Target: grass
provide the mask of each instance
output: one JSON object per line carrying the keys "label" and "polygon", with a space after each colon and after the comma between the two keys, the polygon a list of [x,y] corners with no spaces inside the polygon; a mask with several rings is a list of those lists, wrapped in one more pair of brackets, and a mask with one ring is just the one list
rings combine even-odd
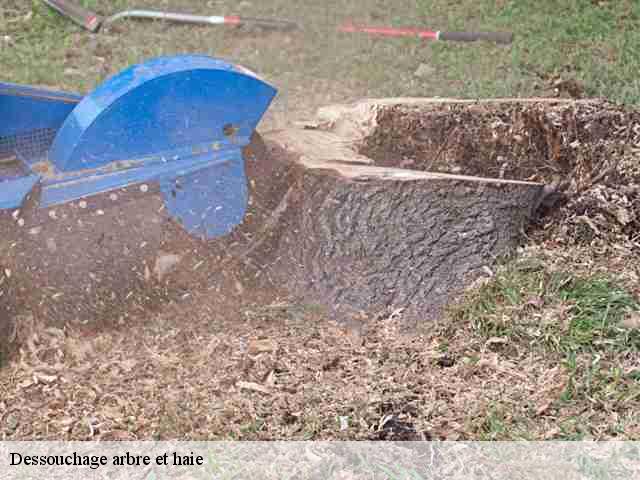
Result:
{"label": "grass", "polygon": [[561,302],[568,303],[574,307],[571,313],[572,317],[569,328],[568,340],[564,346],[573,351],[591,346],[598,347],[606,343],[623,348],[631,347],[637,349],[640,345],[640,338],[629,334],[628,330],[620,326],[620,322],[627,312],[638,310],[638,305],[634,298],[626,291],[612,284],[611,280],[600,278],[576,278],[571,280],[557,292]]}
{"label": "grass", "polygon": [[[30,3],[8,0],[0,10],[0,35],[11,38],[0,50],[3,80],[56,86],[85,91],[125,66],[152,56],[188,52],[198,52],[226,57],[255,69],[275,83],[281,89],[281,101],[291,110],[304,103],[314,107],[332,99],[395,95],[481,97],[550,95],[556,80],[574,80],[582,84],[587,96],[602,96],[628,103],[640,102],[640,80],[636,77],[640,66],[640,31],[635,27],[640,19],[640,4],[632,0],[613,2],[595,2],[587,0],[523,2],[519,1],[491,1],[395,0],[392,5],[329,1],[323,5],[307,0],[294,10],[283,0],[273,0],[251,6],[246,14],[284,16],[299,20],[306,28],[301,34],[239,34],[226,28],[188,27],[138,21],[124,22],[114,31],[92,37],[36,0]],[[448,43],[339,34],[334,28],[347,19],[373,24],[418,25],[439,30],[507,30],[515,33],[515,42],[509,46],[499,46],[488,43]],[[106,15],[128,7],[158,7],[155,2],[119,0],[108,3],[86,0],[82,4]],[[163,7],[186,11],[211,13],[201,2],[186,1]],[[236,2],[219,2],[214,13],[240,11]],[[432,71],[426,78],[414,75],[422,63],[428,65]]]}
{"label": "grass", "polygon": [[[520,358],[524,355],[555,361],[565,374],[565,380],[552,402],[554,411],[564,412],[562,421],[558,422],[554,438],[561,440],[579,440],[597,437],[605,433],[612,436],[625,435],[627,423],[637,421],[636,414],[622,415],[617,422],[600,425],[586,419],[585,410],[609,412],[624,411],[628,406],[637,405],[640,398],[640,370],[632,363],[640,351],[640,334],[637,328],[628,328],[623,321],[628,316],[638,312],[640,305],[633,293],[605,274],[579,272],[570,265],[561,270],[542,259],[521,258],[506,262],[489,281],[467,295],[466,300],[452,309],[452,317],[458,321],[449,327],[453,332],[461,324],[467,325],[503,358]],[[479,436],[486,440],[526,438],[531,425],[531,415],[505,421],[504,405],[494,404],[488,407],[484,419],[477,428]]]}
{"label": "grass", "polygon": [[615,2],[594,2],[590,0],[573,0],[562,2],[543,0],[536,2],[508,1],[478,1],[467,0],[456,3],[424,0],[419,3],[425,18],[446,16],[447,20],[441,28],[460,29],[506,30],[515,32],[515,41],[511,48],[482,47],[480,53],[476,47],[441,43],[434,47],[433,63],[446,67],[447,79],[460,87],[458,94],[474,97],[487,97],[513,95],[537,95],[551,79],[574,79],[583,84],[587,95],[607,97],[621,102],[637,104],[640,100],[640,83],[636,73],[640,65],[640,53],[636,47],[640,41],[640,32],[636,27],[640,19],[640,3],[630,0]]}
{"label": "grass", "polygon": [[632,294],[609,279],[600,275],[581,277],[566,271],[550,271],[542,264],[527,260],[508,263],[494,279],[474,293],[468,302],[454,312],[454,316],[472,323],[477,331],[486,337],[507,337],[512,340],[540,347],[546,351],[557,351],[565,354],[609,350],[640,351],[640,337],[637,331],[626,328],[620,323],[628,313],[640,310],[640,306]]}

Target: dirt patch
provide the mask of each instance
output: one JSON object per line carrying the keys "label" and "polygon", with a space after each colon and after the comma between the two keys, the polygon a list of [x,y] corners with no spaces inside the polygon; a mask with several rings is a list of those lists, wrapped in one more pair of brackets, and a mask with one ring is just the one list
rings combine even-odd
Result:
{"label": "dirt patch", "polygon": [[551,103],[545,102],[509,102],[447,103],[435,104],[427,110],[400,106],[381,109],[377,118],[378,127],[365,141],[360,152],[374,159],[377,164],[420,170],[539,182],[548,185],[550,195],[545,200],[539,225],[541,229],[531,233],[539,239],[568,244],[624,244],[637,250],[640,231],[640,114],[637,110],[602,101],[566,102]]}
{"label": "dirt patch", "polygon": [[[180,305],[170,306],[150,321],[128,321],[121,330],[111,330],[84,337],[74,329],[46,328],[30,336],[18,360],[0,371],[0,435],[7,440],[131,440],[172,439],[207,440],[339,439],[343,440],[444,439],[567,439],[582,435],[597,439],[632,439],[640,436],[640,425],[633,412],[638,402],[611,399],[611,389],[632,388],[632,379],[606,386],[607,398],[577,395],[575,402],[564,399],[565,392],[585,388],[585,383],[565,368],[557,355],[537,353],[526,346],[478,336],[471,323],[433,324],[426,334],[401,335],[396,316],[369,319],[357,328],[347,329],[334,325],[308,305],[285,303],[225,307],[225,300],[204,293]],[[618,371],[631,372],[638,368],[631,356],[620,356],[615,360]],[[577,356],[575,364],[587,377],[592,365],[588,356]]]}

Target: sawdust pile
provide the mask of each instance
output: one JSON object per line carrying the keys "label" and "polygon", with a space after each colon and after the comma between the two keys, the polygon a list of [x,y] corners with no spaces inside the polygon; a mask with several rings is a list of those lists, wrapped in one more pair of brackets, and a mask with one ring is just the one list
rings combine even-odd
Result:
{"label": "sawdust pile", "polygon": [[[474,335],[470,325],[432,325],[428,334],[405,336],[398,332],[396,318],[373,320],[356,329],[342,329],[328,323],[309,308],[285,303],[244,309],[242,319],[220,316],[220,308],[203,296],[183,305],[167,309],[150,324],[143,320],[121,329],[84,336],[73,328],[45,328],[29,337],[18,358],[0,371],[0,439],[112,440],[163,439],[217,440],[224,439],[341,439],[394,440],[503,438],[489,423],[492,411],[502,404],[508,413],[499,413],[510,438],[525,432],[529,438],[557,438],[563,434],[557,427],[580,413],[593,427],[591,434],[598,438],[615,438],[613,414],[626,418],[634,410],[633,401],[607,401],[607,409],[593,399],[570,404],[558,399],[569,383],[568,373],[559,365],[557,356]],[[638,419],[626,425],[625,438],[638,438]],[[632,358],[619,358],[620,368],[633,368]],[[580,365],[590,365],[590,356],[577,358]]]}
{"label": "sawdust pile", "polygon": [[640,111],[598,100],[576,102],[510,101],[486,103],[450,103],[436,104],[427,111],[401,106],[382,110],[377,117],[379,127],[366,141],[361,151],[381,165],[396,165],[421,170],[540,182],[549,185],[550,194],[543,202],[536,228],[531,233],[537,240],[548,241],[558,245],[577,245],[607,248],[613,246],[640,251]]}

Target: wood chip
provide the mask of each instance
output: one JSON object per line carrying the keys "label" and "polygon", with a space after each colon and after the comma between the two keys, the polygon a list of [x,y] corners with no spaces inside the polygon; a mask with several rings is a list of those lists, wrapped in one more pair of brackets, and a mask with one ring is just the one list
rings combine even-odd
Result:
{"label": "wood chip", "polygon": [[239,381],[236,385],[238,388],[246,390],[254,391],[265,394],[270,394],[272,393],[270,389],[262,385],[253,382],[249,382]]}
{"label": "wood chip", "polygon": [[268,339],[254,339],[249,342],[248,349],[248,353],[252,355],[269,352],[274,352],[277,348],[277,344],[274,340]]}

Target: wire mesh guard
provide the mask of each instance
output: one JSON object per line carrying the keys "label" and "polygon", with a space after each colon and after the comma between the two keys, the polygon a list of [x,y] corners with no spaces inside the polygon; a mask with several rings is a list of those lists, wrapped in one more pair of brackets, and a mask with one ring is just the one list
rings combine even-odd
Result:
{"label": "wire mesh guard", "polygon": [[49,128],[45,128],[29,131],[30,132],[10,136],[0,137],[0,159],[16,156],[20,159],[28,163],[35,161],[41,160],[49,149],[58,130]]}
{"label": "wire mesh guard", "polygon": [[3,180],[20,177],[28,173],[27,166],[44,159],[55,137],[57,129],[44,128],[30,131],[22,134],[0,137],[0,180]]}

